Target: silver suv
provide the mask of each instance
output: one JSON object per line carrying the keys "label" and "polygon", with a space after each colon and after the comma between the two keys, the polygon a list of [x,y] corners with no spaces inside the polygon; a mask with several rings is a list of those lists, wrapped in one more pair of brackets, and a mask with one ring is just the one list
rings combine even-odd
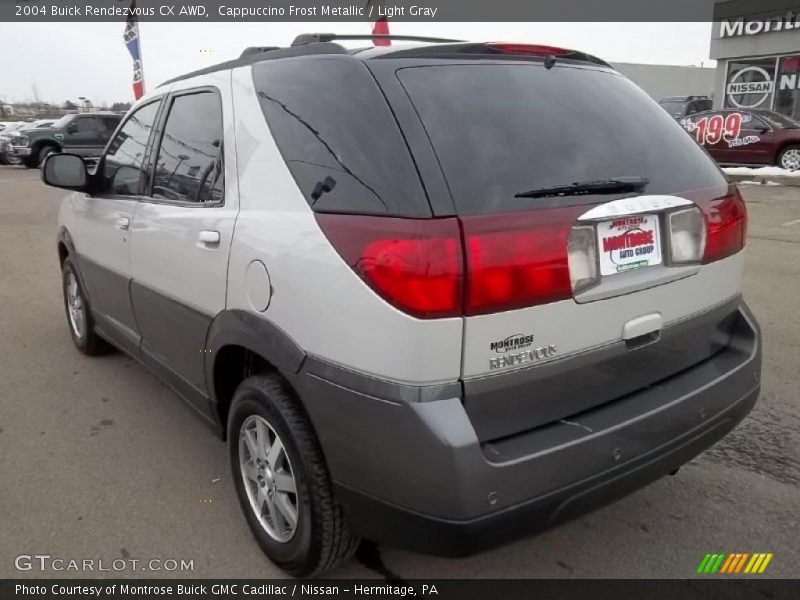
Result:
{"label": "silver suv", "polygon": [[700,146],[645,93],[601,60],[576,51],[519,44],[449,43],[346,49],[331,35],[305,35],[289,48],[250,48],[238,59],[170,80],[133,106],[106,148],[95,171],[69,153],[49,157],[42,172],[45,183],[73,190],[59,210],[58,247],[69,330],[78,349],[92,356],[112,346],[135,357],[171,386],[228,444],[235,488],[253,534],[271,560],[294,576],[323,572],[350,558],[360,537],[431,554],[462,555],[544,528],[600,506],[676,470],[729,432],[751,410],[759,393],[760,333],[741,296],[747,215],[742,198]]}

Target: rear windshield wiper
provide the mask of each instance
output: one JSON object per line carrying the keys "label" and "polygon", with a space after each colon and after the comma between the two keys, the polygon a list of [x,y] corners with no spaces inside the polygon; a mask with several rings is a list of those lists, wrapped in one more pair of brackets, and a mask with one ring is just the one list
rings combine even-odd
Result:
{"label": "rear windshield wiper", "polygon": [[649,179],[634,176],[632,177],[619,177],[583,182],[577,182],[567,185],[534,189],[517,193],[513,197],[520,198],[537,198],[559,196],[570,196],[592,194],[608,194],[634,192],[642,192],[649,183]]}

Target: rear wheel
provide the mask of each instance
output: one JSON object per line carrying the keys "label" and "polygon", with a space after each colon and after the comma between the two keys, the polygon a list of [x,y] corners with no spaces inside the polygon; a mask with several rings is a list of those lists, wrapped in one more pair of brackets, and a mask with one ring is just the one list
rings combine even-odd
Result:
{"label": "rear wheel", "polygon": [[794,171],[800,169],[800,146],[796,145],[788,146],[782,150],[778,158],[778,166],[789,171]]}
{"label": "rear wheel", "polygon": [[236,492],[252,532],[263,551],[275,564],[294,576],[308,576],[332,569],[348,560],[356,550],[360,539],[352,535],[344,521],[342,511],[333,494],[332,486],[320,447],[310,422],[285,381],[277,374],[251,376],[241,384],[235,393],[228,421],[228,434],[230,461]]}

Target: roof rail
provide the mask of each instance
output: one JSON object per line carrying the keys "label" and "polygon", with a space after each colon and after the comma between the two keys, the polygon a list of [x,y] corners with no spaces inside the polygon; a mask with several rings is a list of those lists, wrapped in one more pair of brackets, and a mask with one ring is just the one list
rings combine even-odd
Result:
{"label": "roof rail", "polygon": [[279,46],[261,46],[259,47],[248,47],[241,53],[240,57],[248,56],[248,55],[261,53],[279,49]]}
{"label": "roof rail", "polygon": [[330,42],[336,40],[369,40],[382,39],[404,41],[416,41],[436,43],[449,43],[462,42],[465,40],[407,35],[377,34],[347,34],[325,33],[309,33],[298,35],[290,45],[297,46],[320,42]]}

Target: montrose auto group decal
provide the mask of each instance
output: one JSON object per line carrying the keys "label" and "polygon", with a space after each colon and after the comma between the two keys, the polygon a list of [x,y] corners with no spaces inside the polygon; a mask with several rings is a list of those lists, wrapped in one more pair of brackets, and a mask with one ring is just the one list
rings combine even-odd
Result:
{"label": "montrose auto group decal", "polygon": [[598,243],[600,250],[600,269],[601,275],[609,275],[639,268],[656,265],[662,263],[661,246],[659,236],[658,217],[654,215],[636,215],[598,223],[597,229]]}
{"label": "montrose auto group decal", "polygon": [[729,148],[741,147],[760,141],[760,137],[755,135],[740,136],[742,131],[742,124],[751,121],[751,115],[734,112],[725,115],[717,114],[703,117],[695,121],[690,117],[683,119],[680,123],[687,131],[694,134],[697,142],[703,145],[713,146],[721,142],[726,142]]}

